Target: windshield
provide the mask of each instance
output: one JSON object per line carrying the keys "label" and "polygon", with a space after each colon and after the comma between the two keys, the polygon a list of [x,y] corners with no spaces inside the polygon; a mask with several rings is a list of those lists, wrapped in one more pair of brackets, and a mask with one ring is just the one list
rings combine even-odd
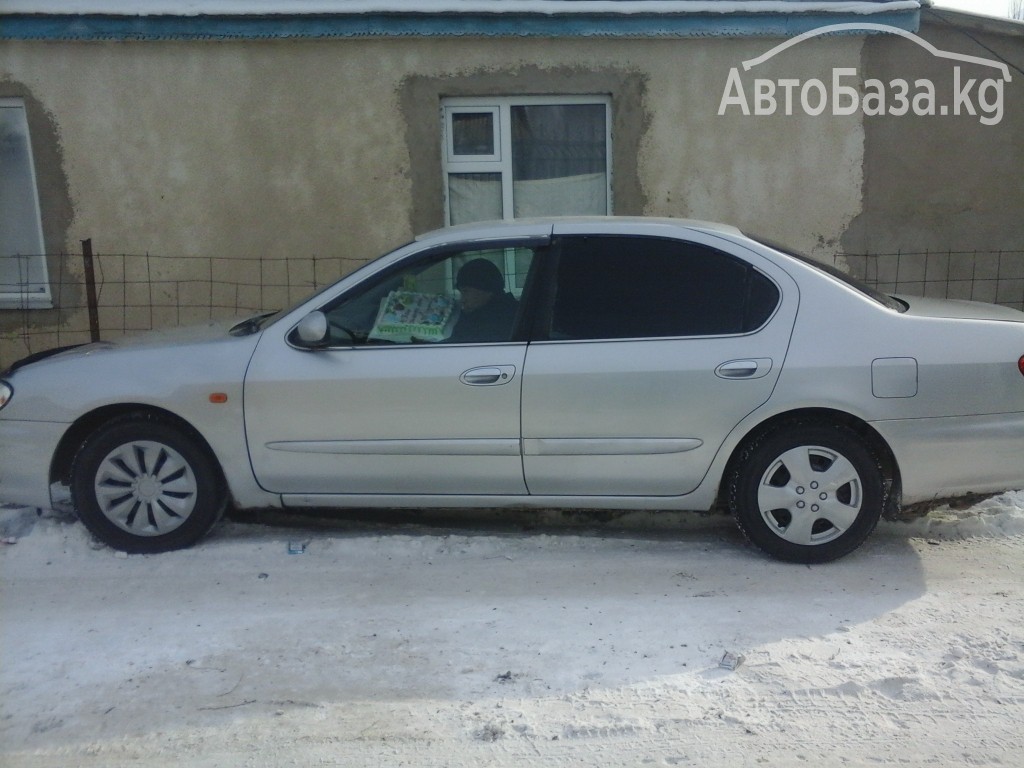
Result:
{"label": "windshield", "polygon": [[883,293],[832,265],[818,261],[807,255],[771,240],[747,233],[743,233],[749,238],[774,250],[778,251],[798,260],[803,263],[827,274],[890,309],[900,312],[905,312],[908,308],[906,304],[887,294]]}

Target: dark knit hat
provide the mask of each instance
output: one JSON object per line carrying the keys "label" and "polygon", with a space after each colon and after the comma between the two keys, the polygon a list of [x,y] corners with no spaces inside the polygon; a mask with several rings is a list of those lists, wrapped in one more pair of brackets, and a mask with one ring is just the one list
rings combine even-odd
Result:
{"label": "dark knit hat", "polygon": [[504,280],[500,271],[493,263],[482,257],[468,262],[461,267],[458,273],[456,284],[459,289],[466,288],[474,288],[493,293],[501,293],[504,289]]}

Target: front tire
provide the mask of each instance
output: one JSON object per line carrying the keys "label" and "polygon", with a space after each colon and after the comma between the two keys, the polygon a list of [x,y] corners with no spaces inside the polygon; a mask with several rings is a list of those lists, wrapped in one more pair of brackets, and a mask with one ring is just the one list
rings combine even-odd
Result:
{"label": "front tire", "polygon": [[856,432],[842,426],[805,424],[780,428],[752,441],[743,451],[728,481],[729,507],[740,528],[751,542],[774,558],[801,563],[823,563],[842,557],[857,548],[875,528],[884,506],[886,485],[880,463]]}
{"label": "front tire", "polygon": [[190,546],[207,534],[220,518],[226,505],[226,491],[214,459],[204,445],[175,426],[148,415],[132,414],[114,420],[101,427],[86,440],[73,462],[71,488],[75,508],[82,522],[96,538],[115,549],[131,553],[158,553]]}

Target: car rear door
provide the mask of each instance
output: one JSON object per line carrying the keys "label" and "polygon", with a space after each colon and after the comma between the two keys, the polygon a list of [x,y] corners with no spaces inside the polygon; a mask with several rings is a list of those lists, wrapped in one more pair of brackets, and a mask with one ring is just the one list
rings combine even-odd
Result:
{"label": "car rear door", "polygon": [[686,240],[650,236],[640,227],[636,233],[582,234],[564,231],[556,240],[547,277],[550,302],[525,359],[522,426],[525,477],[530,494],[586,496],[680,496],[696,489],[726,436],[740,420],[768,400],[783,365],[795,317],[798,295],[789,277],[748,250],[742,258],[722,250],[729,245],[717,237],[694,231]]}

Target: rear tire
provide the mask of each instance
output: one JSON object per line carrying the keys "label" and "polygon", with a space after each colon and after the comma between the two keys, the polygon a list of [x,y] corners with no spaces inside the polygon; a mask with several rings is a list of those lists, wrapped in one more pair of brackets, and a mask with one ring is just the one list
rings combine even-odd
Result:
{"label": "rear tire", "polygon": [[857,548],[876,527],[885,503],[886,485],[881,465],[862,439],[848,427],[822,424],[802,424],[783,427],[760,436],[744,448],[728,480],[729,507],[740,528],[751,542],[771,556],[781,560],[802,563],[823,563],[842,557]]}
{"label": "rear tire", "polygon": [[174,425],[145,414],[131,414],[114,420],[97,429],[84,443],[73,461],[71,489],[75,508],[82,522],[96,538],[115,549],[131,553],[158,553],[190,546],[207,534],[220,518],[226,505],[227,494],[216,462],[206,447]]}

